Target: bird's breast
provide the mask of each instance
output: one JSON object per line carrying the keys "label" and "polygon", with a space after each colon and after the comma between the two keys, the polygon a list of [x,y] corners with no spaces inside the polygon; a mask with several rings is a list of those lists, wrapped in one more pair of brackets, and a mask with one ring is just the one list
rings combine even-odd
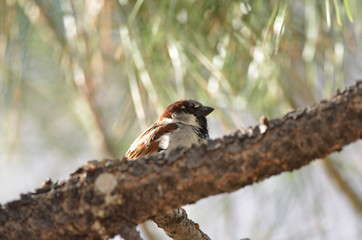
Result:
{"label": "bird's breast", "polygon": [[170,133],[164,135],[164,136],[160,137],[160,148],[170,150],[179,147],[190,147],[192,144],[201,142],[203,140],[201,139],[200,139],[197,131],[198,131],[195,127],[182,124],[178,124],[178,128]]}

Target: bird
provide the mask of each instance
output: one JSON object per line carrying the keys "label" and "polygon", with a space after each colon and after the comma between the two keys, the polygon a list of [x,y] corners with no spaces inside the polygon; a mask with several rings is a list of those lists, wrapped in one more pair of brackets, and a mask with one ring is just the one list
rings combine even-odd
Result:
{"label": "bird", "polygon": [[129,149],[125,154],[125,158],[130,161],[148,155],[167,150],[168,151],[180,147],[189,147],[193,144],[200,143],[209,139],[209,134],[206,116],[213,112],[214,108],[206,106],[195,100],[189,99],[184,99],[173,103],[166,108],[159,117],[157,122],[152,125],[137,138],[131,145]]}
{"label": "bird", "polygon": [[[180,147],[189,147],[193,144],[200,143],[209,139],[209,134],[206,116],[213,112],[214,108],[206,106],[197,101],[189,99],[185,99],[173,103],[166,108],[159,117],[157,121],[141,134],[131,145],[124,158],[129,161],[135,160],[144,156],[167,150],[168,151]],[[189,222],[185,210],[181,208],[177,208],[159,214],[152,219],[159,227],[163,228],[168,236],[173,237],[174,231],[170,232],[170,228],[166,227],[165,222]],[[203,239],[210,239],[201,231],[202,235],[207,237]]]}

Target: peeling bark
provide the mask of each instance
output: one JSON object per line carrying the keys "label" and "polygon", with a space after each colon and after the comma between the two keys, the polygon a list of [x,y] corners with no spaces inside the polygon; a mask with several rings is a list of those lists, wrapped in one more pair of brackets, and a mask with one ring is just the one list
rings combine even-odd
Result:
{"label": "peeling bark", "polygon": [[0,239],[105,239],[120,233],[125,239],[138,239],[139,237],[135,229],[136,225],[161,213],[191,203],[208,196],[233,191],[282,172],[295,170],[309,163],[316,158],[322,158],[335,151],[340,151],[342,147],[361,138],[362,134],[362,81],[329,99],[302,110],[290,112],[282,118],[269,121],[243,132],[238,131],[231,135],[197,146],[193,146],[189,149],[177,149],[168,153],[162,153],[142,158],[131,162],[115,160],[92,161],[72,174],[66,182],[46,184],[35,192],[21,195],[20,199],[6,204],[0,208]]}

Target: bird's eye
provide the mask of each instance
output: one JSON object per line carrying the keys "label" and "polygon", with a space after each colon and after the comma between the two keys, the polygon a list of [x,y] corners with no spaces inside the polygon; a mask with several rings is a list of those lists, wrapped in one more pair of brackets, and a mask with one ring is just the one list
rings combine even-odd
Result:
{"label": "bird's eye", "polygon": [[195,104],[194,103],[193,108],[197,109],[201,107],[199,104]]}

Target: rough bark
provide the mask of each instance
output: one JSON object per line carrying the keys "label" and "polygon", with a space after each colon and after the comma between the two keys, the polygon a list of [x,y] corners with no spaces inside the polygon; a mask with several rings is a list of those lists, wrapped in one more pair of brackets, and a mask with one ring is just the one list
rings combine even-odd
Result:
{"label": "rough bark", "polygon": [[182,240],[186,239],[193,240],[210,240],[210,238],[200,229],[198,224],[189,219],[185,210],[181,208],[175,209],[164,213],[158,214],[153,219],[158,226],[164,230],[169,237],[175,240]]}
{"label": "rough bark", "polygon": [[295,170],[317,158],[322,158],[335,151],[340,151],[342,147],[361,138],[362,134],[362,81],[329,99],[302,110],[287,113],[282,119],[266,121],[261,125],[248,129],[245,133],[238,131],[231,135],[210,141],[206,144],[145,157],[132,162],[112,160],[92,161],[71,175],[67,181],[54,184],[50,182],[35,192],[21,195],[20,199],[6,204],[0,208],[0,239],[103,239],[119,234],[128,239],[137,239],[136,225],[161,213],[198,200],[207,196],[232,191],[282,172]]}

